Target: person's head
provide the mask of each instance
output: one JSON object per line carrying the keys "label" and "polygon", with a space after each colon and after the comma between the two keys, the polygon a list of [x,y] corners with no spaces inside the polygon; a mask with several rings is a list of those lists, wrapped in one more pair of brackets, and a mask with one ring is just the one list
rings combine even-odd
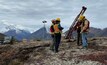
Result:
{"label": "person's head", "polygon": [[59,23],[60,23],[60,18],[56,18],[56,22]]}
{"label": "person's head", "polygon": [[56,23],[56,20],[54,19],[50,21],[54,24]]}
{"label": "person's head", "polygon": [[78,19],[79,22],[82,22],[85,18],[85,16],[81,15],[80,15]]}

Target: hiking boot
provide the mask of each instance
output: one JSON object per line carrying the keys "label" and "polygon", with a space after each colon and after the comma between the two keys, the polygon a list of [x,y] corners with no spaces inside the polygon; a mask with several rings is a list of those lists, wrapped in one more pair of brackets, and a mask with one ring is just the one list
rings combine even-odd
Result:
{"label": "hiking boot", "polygon": [[84,48],[81,46],[76,47],[79,49],[80,49]]}
{"label": "hiking boot", "polygon": [[86,45],[85,47],[86,51],[88,48]]}
{"label": "hiking boot", "polygon": [[56,50],[53,52],[57,53],[60,51]]}
{"label": "hiking boot", "polygon": [[50,49],[50,50],[54,52],[54,49]]}
{"label": "hiking boot", "polygon": [[86,46],[85,46],[80,49],[86,49],[87,51],[88,47]]}

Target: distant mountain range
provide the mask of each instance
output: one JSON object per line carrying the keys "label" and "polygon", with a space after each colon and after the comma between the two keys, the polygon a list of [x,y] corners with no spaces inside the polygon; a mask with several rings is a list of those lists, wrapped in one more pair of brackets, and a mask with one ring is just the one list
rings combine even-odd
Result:
{"label": "distant mountain range", "polygon": [[[98,28],[90,27],[90,31],[89,32],[88,37],[107,37],[107,28],[102,29]],[[72,36],[78,36],[75,34],[77,34],[75,30],[72,34],[74,35]],[[67,32],[66,30],[65,35]]]}
{"label": "distant mountain range", "polygon": [[[28,32],[30,31],[25,30],[15,29],[11,29],[6,32],[4,32],[4,34],[10,36],[14,36],[17,40],[28,39],[42,40],[45,39],[46,40],[47,39],[51,39],[51,37],[49,33],[49,31],[47,31],[47,29],[43,27],[38,30],[32,33]],[[103,29],[103,30],[99,28],[90,27],[90,31],[88,35],[88,37],[107,37],[107,28]],[[73,35],[76,36],[76,32],[73,32]]]}
{"label": "distant mountain range", "polygon": [[6,22],[0,22],[0,26],[1,30],[0,28],[0,33],[2,33],[8,36],[13,36],[18,40],[22,40],[24,38],[29,39],[29,37],[31,34],[28,28],[26,27],[24,27],[20,25],[16,25]]}
{"label": "distant mountain range", "polygon": [[[42,38],[46,39],[50,39],[50,36],[49,31],[45,30],[47,29],[43,27],[41,28],[30,35],[31,37],[31,39],[44,39]],[[105,32],[107,32],[107,28],[102,29],[98,28],[90,27],[90,31],[89,32],[88,37],[107,37],[107,33]],[[76,33],[76,31],[74,31],[73,34],[73,36],[77,36]],[[66,31],[65,34],[67,33]]]}
{"label": "distant mountain range", "polygon": [[102,29],[98,28],[90,27],[90,31],[88,36],[91,37],[107,37],[107,28]]}
{"label": "distant mountain range", "polygon": [[[28,39],[51,39],[51,37],[49,33],[49,30],[47,28],[43,27],[41,27],[41,28],[37,30],[32,33],[30,32],[32,31],[28,31],[30,30],[26,27],[25,27],[18,25],[11,24],[4,22],[0,22],[0,26],[1,30],[0,28],[0,33],[2,33],[8,36],[14,36],[17,40]],[[90,31],[88,35],[88,37],[107,37],[107,28],[102,29],[98,28],[90,27]],[[73,33],[76,37],[76,32],[74,32]]]}
{"label": "distant mountain range", "polygon": [[8,36],[14,36],[16,39],[21,41],[23,39],[29,39],[29,37],[31,34],[31,33],[25,30],[10,30],[4,33],[4,34]]}
{"label": "distant mountain range", "polygon": [[0,22],[0,29],[1,27],[0,32],[1,33],[7,36],[14,36],[14,38],[20,41],[23,39],[29,39],[27,40],[32,39],[40,39],[38,40],[42,39],[46,39],[44,40],[49,39],[51,38],[49,32],[46,28],[43,27],[36,31],[35,30],[32,34],[31,31],[26,27],[24,27],[20,25],[16,25],[5,22]]}

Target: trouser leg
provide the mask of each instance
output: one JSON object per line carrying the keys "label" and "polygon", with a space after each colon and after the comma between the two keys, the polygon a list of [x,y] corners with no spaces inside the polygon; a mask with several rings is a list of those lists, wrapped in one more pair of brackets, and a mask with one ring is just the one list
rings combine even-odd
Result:
{"label": "trouser leg", "polygon": [[50,45],[50,49],[53,50],[54,50],[55,44],[55,36],[54,35],[50,35],[52,36],[52,44]]}
{"label": "trouser leg", "polygon": [[82,46],[84,47],[88,46],[87,39],[87,34],[86,33],[82,33]]}
{"label": "trouser leg", "polygon": [[55,51],[58,52],[59,45],[61,40],[61,34],[56,34],[55,37],[56,42],[55,45]]}
{"label": "trouser leg", "polygon": [[77,44],[79,47],[80,43],[80,33],[78,31],[77,36]]}

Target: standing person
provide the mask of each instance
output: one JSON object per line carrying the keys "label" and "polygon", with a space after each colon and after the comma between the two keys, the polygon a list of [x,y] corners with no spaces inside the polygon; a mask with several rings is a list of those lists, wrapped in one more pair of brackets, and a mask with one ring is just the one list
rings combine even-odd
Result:
{"label": "standing person", "polygon": [[61,33],[63,29],[63,27],[61,27],[60,22],[60,18],[57,18],[54,26],[55,33],[54,31],[55,37],[55,51],[57,54],[59,46],[61,39]]}
{"label": "standing person", "polygon": [[82,36],[82,47],[84,48],[88,48],[87,37],[87,36],[89,29],[90,22],[85,18],[86,17],[82,15],[78,18],[80,19],[78,20],[82,22],[81,27],[81,32],[80,32]]}
{"label": "standing person", "polygon": [[52,21],[51,19],[52,25],[50,27],[50,32],[52,39],[52,44],[50,46],[50,50],[54,51],[55,47],[54,49],[55,45],[55,38],[54,31],[54,27],[56,20],[54,18]]}
{"label": "standing person", "polygon": [[81,32],[80,34],[81,30],[81,23],[83,22],[79,21],[78,21],[74,28],[74,30],[77,30],[77,44],[79,47],[82,43],[81,36]]}

